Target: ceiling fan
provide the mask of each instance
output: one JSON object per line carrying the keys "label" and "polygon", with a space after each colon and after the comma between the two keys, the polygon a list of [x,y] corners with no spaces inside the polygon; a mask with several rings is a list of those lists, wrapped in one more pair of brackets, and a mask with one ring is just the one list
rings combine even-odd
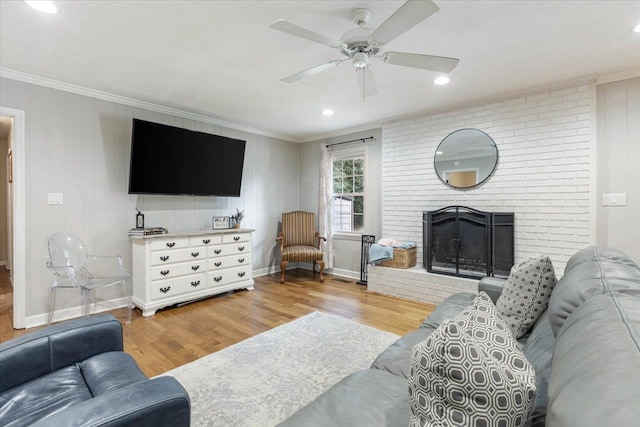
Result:
{"label": "ceiling fan", "polygon": [[429,0],[408,0],[376,30],[365,26],[372,16],[371,10],[363,8],[352,10],[352,18],[359,27],[346,32],[339,40],[332,39],[301,27],[282,19],[276,21],[269,26],[280,31],[337,49],[346,57],[315,66],[282,79],[282,81],[290,83],[335,67],[346,61],[351,59],[354,66],[362,97],[375,95],[377,90],[373,74],[369,62],[371,58],[381,59],[384,63],[422,69],[445,73],[451,72],[458,63],[460,59],[412,53],[392,52],[379,53],[382,46],[394,39],[439,10],[438,6]]}

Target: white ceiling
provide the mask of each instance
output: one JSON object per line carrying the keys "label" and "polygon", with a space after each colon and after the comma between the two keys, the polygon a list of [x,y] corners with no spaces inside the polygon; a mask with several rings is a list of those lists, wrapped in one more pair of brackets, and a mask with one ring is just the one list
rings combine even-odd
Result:
{"label": "white ceiling", "polygon": [[[341,66],[290,84],[279,79],[319,64],[342,57],[336,50],[268,28],[276,19],[284,19],[334,39],[356,26],[350,20],[351,9],[365,7],[374,12],[368,27],[378,28],[404,1],[54,1],[60,12],[51,16],[33,10],[21,1],[0,0],[0,67],[216,118],[295,141],[306,141],[421,111],[432,111],[477,100],[581,77],[607,74],[640,67],[640,34],[631,31],[640,21],[640,1],[435,1],[441,10],[386,45],[381,51],[411,52],[461,58],[448,86],[433,86],[434,72],[372,62],[379,94],[363,101],[360,97],[353,67],[347,60]],[[325,107],[336,111],[332,118],[320,115]]]}

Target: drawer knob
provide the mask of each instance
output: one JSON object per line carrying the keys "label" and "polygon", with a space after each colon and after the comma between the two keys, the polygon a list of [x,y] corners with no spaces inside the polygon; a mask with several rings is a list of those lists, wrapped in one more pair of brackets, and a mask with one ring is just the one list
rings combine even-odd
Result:
{"label": "drawer knob", "polygon": [[160,257],[161,261],[166,262],[169,258],[169,256],[162,256]]}
{"label": "drawer knob", "polygon": [[216,282],[220,282],[222,280],[222,276],[217,276],[219,277],[214,277],[214,281]]}
{"label": "drawer knob", "polygon": [[242,258],[238,259],[239,264],[240,263],[243,263],[245,260],[245,258]]}
{"label": "drawer knob", "polygon": [[195,266],[191,266],[191,268],[193,271],[197,271],[200,267],[200,265],[193,265]]}
{"label": "drawer knob", "polygon": [[192,252],[191,254],[194,258],[199,256],[199,252]]}
{"label": "drawer knob", "polygon": [[161,275],[165,276],[169,274],[170,270],[164,270],[160,271]]}
{"label": "drawer knob", "polygon": [[175,242],[167,242],[166,245],[170,248],[174,247],[175,246]]}
{"label": "drawer knob", "polygon": [[234,236],[233,238],[235,242],[236,240],[236,242],[240,240],[240,236]]}
{"label": "drawer knob", "polygon": [[214,250],[215,255],[216,254],[220,254],[221,253],[221,249],[218,249]]}
{"label": "drawer knob", "polygon": [[217,267],[221,266],[222,263],[220,262],[216,262],[213,264]]}
{"label": "drawer knob", "polygon": [[172,288],[169,286],[165,287],[163,287],[159,289],[161,293],[165,293],[165,294]]}
{"label": "drawer knob", "polygon": [[209,244],[211,240],[209,239],[203,239],[203,243],[205,244]]}
{"label": "drawer knob", "polygon": [[244,277],[246,273],[244,272],[239,272],[237,273],[239,277]]}
{"label": "drawer knob", "polygon": [[239,251],[242,251],[246,248],[243,246],[239,247],[238,248]]}
{"label": "drawer knob", "polygon": [[196,281],[192,281],[191,283],[191,286],[195,287],[199,286],[200,282],[201,284],[200,280]]}

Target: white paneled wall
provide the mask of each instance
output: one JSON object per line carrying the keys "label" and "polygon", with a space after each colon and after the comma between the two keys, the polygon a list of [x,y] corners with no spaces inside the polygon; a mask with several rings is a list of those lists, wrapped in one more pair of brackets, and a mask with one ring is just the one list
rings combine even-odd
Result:
{"label": "white paneled wall", "polygon": [[[246,214],[242,226],[255,229],[252,258],[254,271],[267,271],[275,262],[275,239],[281,212],[298,209],[299,204],[298,163],[299,145],[267,137],[229,129],[191,120],[13,80],[2,78],[0,82],[0,106],[26,111],[26,237],[27,269],[26,273],[27,317],[37,317],[46,311],[50,274],[45,267],[47,235],[59,231],[69,232],[84,240],[94,254],[121,254],[129,268],[131,255],[127,231],[135,225],[136,206],[145,214],[145,226],[165,226],[171,231],[211,229],[211,216],[234,214],[236,208],[244,209]],[[128,194],[131,125],[133,117],[216,134],[247,141],[241,197],[233,198],[179,196],[140,196]],[[47,205],[48,192],[64,193],[64,205]],[[72,298],[67,304],[71,306],[80,301]]]}
{"label": "white paneled wall", "polygon": [[[571,255],[590,243],[590,204],[591,118],[593,107],[590,83],[585,83],[559,89],[545,91],[449,112],[391,122],[383,127],[382,158],[382,222],[383,236],[419,242],[418,261],[422,263],[422,212],[452,205],[463,205],[482,210],[515,212],[515,262],[540,254],[549,254],[558,274],[562,274],[566,262]],[[434,172],[433,159],[437,146],[446,135],[460,128],[477,128],[489,134],[495,140],[499,153],[499,162],[493,176],[480,187],[464,191],[452,189],[443,184]]]}

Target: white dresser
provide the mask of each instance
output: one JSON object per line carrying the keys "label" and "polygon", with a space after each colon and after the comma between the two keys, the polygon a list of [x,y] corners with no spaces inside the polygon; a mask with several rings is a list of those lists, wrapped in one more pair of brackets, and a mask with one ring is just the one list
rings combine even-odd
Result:
{"label": "white dresser", "polygon": [[145,317],[154,315],[157,310],[174,304],[198,299],[236,289],[253,289],[251,254],[251,238],[253,230],[247,229],[230,229],[217,231],[174,233],[158,235],[131,237],[132,245],[132,265],[133,303],[142,310]]}

